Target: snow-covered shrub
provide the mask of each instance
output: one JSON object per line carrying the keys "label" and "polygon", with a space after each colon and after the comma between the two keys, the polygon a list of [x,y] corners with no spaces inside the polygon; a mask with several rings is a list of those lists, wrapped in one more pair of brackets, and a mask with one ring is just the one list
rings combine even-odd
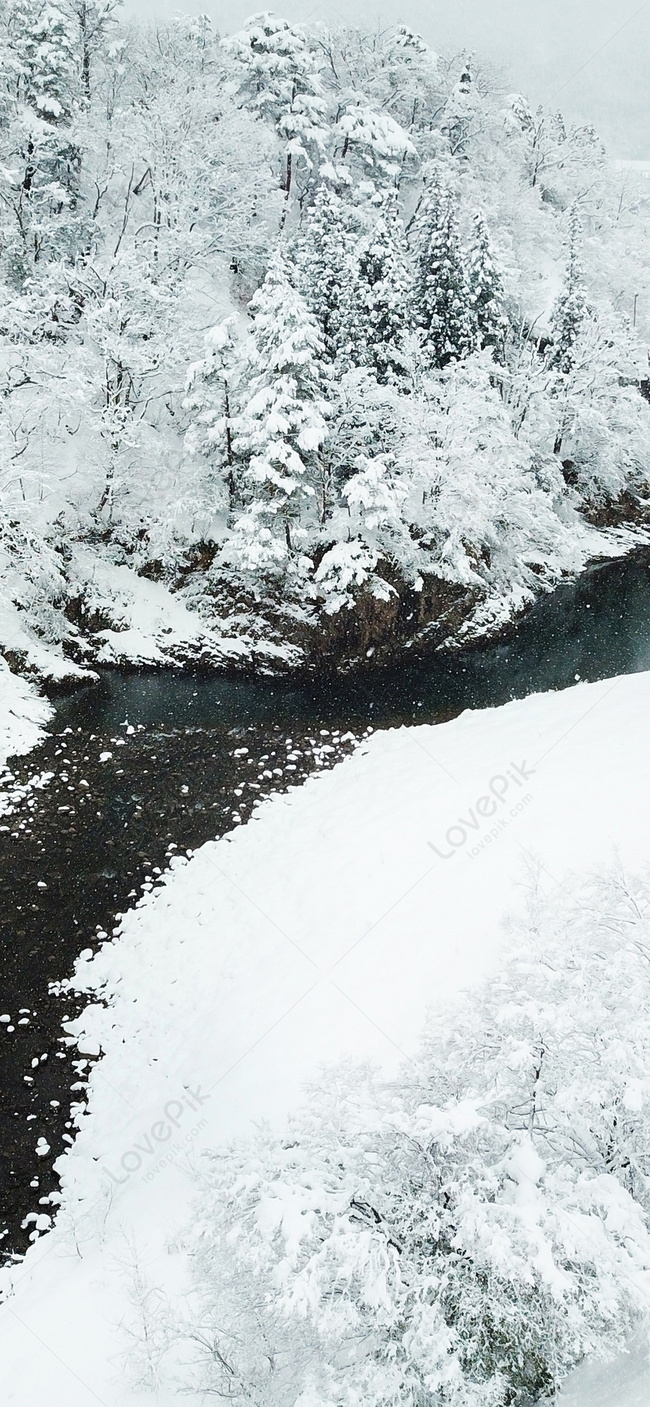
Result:
{"label": "snow-covered shrub", "polygon": [[499,970],[483,986],[432,1014],[420,1054],[390,1084],[351,1064],[339,1068],[318,1088],[282,1136],[262,1129],[254,1140],[213,1154],[201,1172],[196,1221],[187,1241],[194,1265],[196,1298],[185,1328],[198,1350],[193,1385],[231,1400],[289,1407],[436,1405],[443,1407],[521,1407],[554,1394],[564,1375],[588,1353],[606,1355],[620,1347],[634,1322],[650,1308],[650,1163],[650,885],[617,875],[579,887],[574,900],[542,901],[533,893],[527,921],[517,927]]}

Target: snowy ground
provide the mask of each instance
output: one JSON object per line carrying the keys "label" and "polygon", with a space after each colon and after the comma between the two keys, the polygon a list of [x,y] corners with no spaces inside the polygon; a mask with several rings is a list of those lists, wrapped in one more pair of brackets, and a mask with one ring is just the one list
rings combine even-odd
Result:
{"label": "snowy ground", "polygon": [[45,589],[33,595],[27,607],[16,605],[0,579],[0,652],[16,657],[19,667],[39,680],[57,685],[97,679],[92,665],[124,665],[128,667],[177,667],[191,663],[218,669],[252,669],[264,673],[299,666],[303,654],[297,646],[261,637],[259,627],[244,611],[228,619],[217,614],[213,603],[194,582],[184,593],[170,591],[163,583],[140,575],[127,564],[111,561],[109,553],[77,546],[68,562],[66,581],[59,582],[60,590],[83,608],[79,626],[66,619],[60,603],[53,608]]}
{"label": "snowy ground", "polygon": [[98,616],[109,621],[111,625],[88,632],[86,642],[92,659],[98,663],[157,666],[179,665],[190,660],[220,667],[256,664],[262,668],[280,664],[289,665],[299,663],[299,651],[294,647],[252,638],[246,620],[228,621],[212,613],[210,620],[203,619],[198,610],[187,608],[193,593],[172,593],[163,583],[140,576],[126,564],[116,564],[96,550],[76,548],[69,569],[70,590],[81,594],[87,616]]}
{"label": "snowy ground", "polygon": [[[647,798],[650,786],[650,673],[528,698],[499,709],[467,714],[448,724],[378,733],[347,761],[292,793],[265,802],[251,823],[182,862],[123,921],[116,941],[79,968],[81,981],[111,996],[109,1007],[91,1007],[81,1022],[81,1053],[106,1052],[92,1078],[90,1106],[73,1149],[60,1165],[66,1194],[57,1230],[40,1238],[25,1262],[0,1277],[9,1300],[0,1311],[3,1407],[64,1407],[141,1407],[152,1401],[170,1407],[176,1395],[132,1386],[129,1363],[143,1305],[149,1315],[184,1286],[184,1263],[173,1239],[192,1206],[192,1170],[202,1152],[265,1117],[279,1120],[297,1100],[301,1084],[322,1063],[346,1054],[371,1057],[391,1067],[414,1048],[427,1006],[439,996],[478,979],[499,959],[501,917],[520,903],[525,865],[538,856],[549,885],[562,884],[566,873],[619,859],[631,870],[647,862]],[[636,1353],[608,1369],[583,1368],[562,1397],[573,1407],[637,1407],[650,1400],[650,1374]]]}
{"label": "snowy ground", "polygon": [[29,752],[36,744],[42,735],[44,726],[53,712],[51,705],[39,696],[34,686],[26,680],[11,673],[8,667],[0,656],[0,772],[8,757]]}

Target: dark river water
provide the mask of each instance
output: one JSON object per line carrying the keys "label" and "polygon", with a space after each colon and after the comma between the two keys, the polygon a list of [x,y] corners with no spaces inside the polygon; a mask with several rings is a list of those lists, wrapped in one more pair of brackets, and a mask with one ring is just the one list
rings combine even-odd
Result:
{"label": "dark river water", "polygon": [[157,881],[175,850],[188,851],[245,821],[262,797],[300,783],[309,773],[335,764],[368,729],[446,720],[465,709],[491,707],[528,694],[650,668],[650,548],[598,568],[546,598],[501,642],[412,664],[407,659],[390,671],[296,683],[226,679],[177,673],[104,673],[99,683],[60,700],[46,740],[26,758],[15,760],[0,781],[12,808],[0,818],[0,1019],[0,1115],[0,1257],[22,1254],[57,1182],[51,1164],[72,1138],[70,1104],[83,1096],[69,1091],[87,1072],[62,1040],[61,1021],[79,1011],[83,1003],[53,994],[50,986],[70,975],[76,954],[110,936],[119,916]]}

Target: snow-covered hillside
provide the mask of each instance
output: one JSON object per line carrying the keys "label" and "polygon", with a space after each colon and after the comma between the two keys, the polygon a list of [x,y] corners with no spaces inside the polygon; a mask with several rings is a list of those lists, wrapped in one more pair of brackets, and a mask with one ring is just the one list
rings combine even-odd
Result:
{"label": "snow-covered hillside", "polygon": [[[630,546],[648,520],[650,413],[647,399],[650,280],[647,181],[611,166],[594,130],[532,107],[477,58],[439,56],[403,24],[373,33],[256,14],[237,35],[219,38],[204,15],[150,30],[120,23],[117,2],[10,0],[0,15],[3,120],[0,136],[0,645],[18,667],[51,676],[110,659],[175,662],[181,657],[237,668],[343,665],[491,632],[591,558]],[[147,604],[148,630],[132,618],[128,573],[144,574],[175,619],[166,642]]]}
{"label": "snow-covered hillside", "polygon": [[11,672],[4,662],[0,660],[0,770],[8,758],[29,752],[36,744],[42,735],[44,726],[52,715],[53,709],[37,692],[34,686]]}
{"label": "snow-covered hillside", "polygon": [[[248,826],[182,860],[120,925],[119,933],[94,959],[80,958],[77,981],[107,999],[69,1029],[80,1042],[80,1060],[102,1048],[104,1057],[91,1074],[89,1107],[69,1155],[61,1161],[63,1199],[56,1230],[39,1238],[25,1262],[1,1276],[8,1299],[0,1311],[3,1401],[18,1407],[42,1407],[44,1382],[50,1407],[83,1407],[97,1399],[109,1407],[177,1401],[173,1386],[143,1387],[155,1364],[158,1329],[170,1305],[188,1305],[188,1269],[180,1238],[199,1184],[192,1179],[204,1149],[214,1148],[266,1117],[280,1126],[321,1064],[343,1057],[371,1058],[390,1071],[415,1050],[427,1007],[470,983],[476,992],[501,961],[503,916],[524,905],[522,881],[532,858],[549,894],[573,883],[569,876],[617,863],[634,872],[647,862],[645,814],[650,775],[647,733],[650,675],[642,674],[530,698],[442,725],[381,732],[333,771],[263,805]],[[626,1407],[650,1391],[646,1369],[625,1367],[579,1373],[567,1401],[577,1407]],[[488,795],[495,808],[477,804]]]}

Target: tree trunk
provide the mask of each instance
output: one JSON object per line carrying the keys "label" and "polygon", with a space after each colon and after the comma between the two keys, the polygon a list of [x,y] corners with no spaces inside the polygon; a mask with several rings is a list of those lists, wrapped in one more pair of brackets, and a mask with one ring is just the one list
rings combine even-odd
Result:
{"label": "tree trunk", "polygon": [[114,479],[114,462],[112,459],[107,470],[104,488],[96,511],[101,513],[108,503],[110,509],[109,518],[112,511]]}
{"label": "tree trunk", "polygon": [[90,42],[87,5],[86,0],[82,0],[77,11],[81,38],[82,60],[81,68],[82,72],[82,85],[84,96],[89,104],[91,97],[91,65]]}
{"label": "tree trunk", "polygon": [[234,459],[232,445],[232,438],[229,391],[226,381],[224,399],[226,447],[226,459],[228,466],[227,482],[229,499],[228,504],[228,524],[230,525],[231,520],[236,488],[234,470]]}
{"label": "tree trunk", "polygon": [[82,61],[82,82],[84,95],[88,103],[90,103],[91,97],[91,81],[90,52],[89,47],[85,38],[83,42]]}
{"label": "tree trunk", "polygon": [[284,185],[285,198],[282,215],[280,223],[280,230],[284,230],[288,208],[291,187],[292,175],[292,153],[288,153],[286,160],[286,171]]}

